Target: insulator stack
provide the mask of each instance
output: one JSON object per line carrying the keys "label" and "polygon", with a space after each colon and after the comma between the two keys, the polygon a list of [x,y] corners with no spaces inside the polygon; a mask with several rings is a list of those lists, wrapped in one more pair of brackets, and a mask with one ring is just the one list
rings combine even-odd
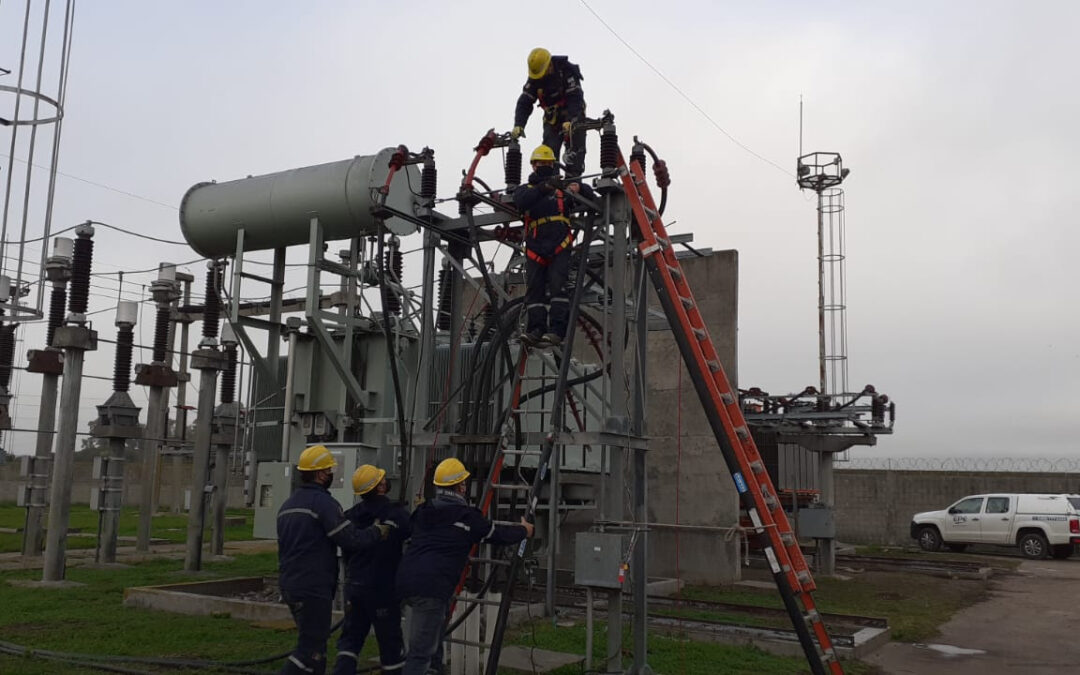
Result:
{"label": "insulator stack", "polygon": [[458,209],[459,215],[463,216],[467,214],[471,206],[470,202],[466,199],[458,198]]}
{"label": "insulator stack", "polygon": [[522,155],[519,144],[512,143],[507,150],[505,162],[505,181],[508,188],[515,187],[521,184],[522,172]]}
{"label": "insulator stack", "polygon": [[602,171],[610,171],[615,169],[618,163],[619,152],[618,137],[613,128],[605,128],[601,135],[600,161]]}
{"label": "insulator stack", "polygon": [[653,170],[656,183],[658,187],[665,188],[669,186],[671,182],[670,176],[666,164],[665,160],[657,160],[654,165]]}
{"label": "insulator stack", "polygon": [[46,346],[51,348],[55,329],[63,325],[65,308],[67,298],[66,285],[62,284],[58,284],[53,287],[51,292],[49,312],[47,327]]}
{"label": "insulator stack", "polygon": [[85,232],[78,232],[74,245],[72,264],[71,291],[69,297],[69,312],[74,314],[85,315],[87,310],[90,284],[90,277],[93,253],[93,241],[90,234]]}
{"label": "insulator stack", "polygon": [[436,328],[439,330],[448,331],[451,327],[451,312],[452,292],[451,284],[452,280],[450,267],[445,266],[439,271],[438,280],[438,292],[439,300],[437,313]]}
{"label": "insulator stack", "polygon": [[204,338],[217,338],[219,331],[220,309],[219,287],[220,269],[215,263],[208,269],[206,279],[206,296],[204,310],[202,333]]}
{"label": "insulator stack", "polygon": [[221,388],[220,397],[223,404],[233,403],[235,399],[237,364],[237,345],[233,343],[229,343],[225,345],[226,362],[226,366],[221,375]]}
{"label": "insulator stack", "polygon": [[[398,246],[392,244],[390,249],[385,252],[384,268],[390,280],[400,285],[403,271],[403,255]],[[395,290],[384,284],[382,288],[385,310],[395,315],[401,315],[401,298]]]}
{"label": "insulator stack", "polygon": [[637,142],[633,147],[631,152],[630,159],[631,163],[636,162],[640,165],[642,173],[644,174],[647,168],[646,155],[643,146]]}
{"label": "insulator stack", "polygon": [[496,315],[494,303],[489,302],[485,307],[483,311],[484,324],[488,326],[493,326],[496,319]]}
{"label": "insulator stack", "polygon": [[429,159],[424,161],[421,176],[421,188],[420,195],[423,200],[434,200],[437,193],[437,170],[433,160]]}
{"label": "insulator stack", "polygon": [[134,336],[132,325],[120,325],[118,329],[114,368],[113,387],[115,392],[127,392],[129,389],[132,363],[133,343]]}
{"label": "insulator stack", "polygon": [[18,324],[0,325],[0,388],[7,389],[10,382],[13,366],[15,350],[15,331]]}
{"label": "insulator stack", "polygon": [[170,309],[166,306],[159,306],[156,313],[154,337],[152,353],[152,360],[156,363],[165,363],[166,356],[170,318]]}

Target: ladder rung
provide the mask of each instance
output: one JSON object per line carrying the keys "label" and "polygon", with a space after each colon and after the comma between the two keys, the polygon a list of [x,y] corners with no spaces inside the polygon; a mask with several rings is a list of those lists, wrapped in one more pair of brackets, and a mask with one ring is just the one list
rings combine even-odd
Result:
{"label": "ladder rung", "polygon": [[812,582],[812,578],[808,570],[800,570],[795,574],[800,583],[804,585],[808,584]]}
{"label": "ladder rung", "polygon": [[689,309],[693,307],[694,303],[693,299],[689,297],[683,296],[677,296],[685,308]]}
{"label": "ladder rung", "polygon": [[656,237],[657,242],[659,243],[662,248],[666,250],[666,249],[670,248],[671,244],[669,240],[661,237]]}
{"label": "ladder rung", "polygon": [[797,544],[797,540],[792,532],[788,531],[781,531],[780,534],[780,538],[785,547],[790,547],[793,545]]}
{"label": "ladder rung", "polygon": [[527,484],[514,484],[492,483],[491,487],[495,489],[514,490],[530,490],[532,486]]}
{"label": "ladder rung", "polygon": [[491,647],[490,644],[450,637],[446,637],[444,641],[454,644],[458,644],[475,647],[483,649],[487,649]]}
{"label": "ladder rung", "polygon": [[703,341],[708,338],[708,334],[703,328],[699,328],[692,329],[695,336],[699,341]]}
{"label": "ladder rung", "polygon": [[803,617],[806,622],[811,624],[820,622],[821,620],[820,614],[815,610],[812,609],[806,612]]}
{"label": "ladder rung", "polygon": [[746,440],[750,438],[750,433],[748,429],[744,426],[740,426],[735,428],[735,432],[738,437],[743,440]]}
{"label": "ladder rung", "polygon": [[[707,364],[711,372],[719,372],[721,369],[721,364],[716,360],[708,360]],[[726,402],[729,406],[731,404]],[[731,394],[726,394],[729,396]]]}
{"label": "ladder rung", "polygon": [[751,469],[755,474],[759,474],[765,472],[765,467],[762,461],[755,461],[750,464]]}
{"label": "ladder rung", "polygon": [[720,394],[721,402],[725,405],[732,405],[735,401],[734,396],[729,392],[724,392]]}
{"label": "ladder rung", "polygon": [[681,280],[683,276],[682,270],[676,266],[668,265],[668,270],[670,275],[677,280]]}

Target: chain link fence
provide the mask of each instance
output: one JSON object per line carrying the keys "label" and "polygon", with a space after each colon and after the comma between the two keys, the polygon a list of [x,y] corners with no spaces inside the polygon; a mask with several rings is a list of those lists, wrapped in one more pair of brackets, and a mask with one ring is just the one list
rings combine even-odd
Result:
{"label": "chain link fence", "polygon": [[835,463],[835,470],[924,471],[940,472],[1002,472],[1025,473],[1080,473],[1080,457],[952,457],[946,458],[924,457],[891,458],[876,457],[872,458],[854,458]]}

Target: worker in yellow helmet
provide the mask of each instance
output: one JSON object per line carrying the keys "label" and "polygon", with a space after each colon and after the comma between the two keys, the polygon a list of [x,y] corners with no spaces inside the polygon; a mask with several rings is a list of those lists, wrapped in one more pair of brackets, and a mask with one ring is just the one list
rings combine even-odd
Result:
{"label": "worker in yellow helmet", "polygon": [[568,176],[579,176],[584,172],[586,130],[573,126],[585,119],[586,106],[581,83],[583,79],[579,66],[569,61],[567,56],[554,56],[546,49],[537,47],[530,52],[527,59],[528,77],[516,105],[511,135],[514,139],[524,136],[524,128],[531,114],[534,103],[543,109],[543,130],[542,141],[558,158],[564,138],[569,137],[565,161]]}
{"label": "worker in yellow helmet", "polygon": [[533,535],[533,525],[522,517],[519,525],[497,525],[485,518],[480,510],[469,505],[466,500],[469,472],[460,460],[451,457],[439,463],[434,472],[435,497],[419,506],[413,513],[411,542],[399,567],[396,582],[398,595],[406,603],[411,613],[408,638],[408,651],[402,675],[424,675],[430,666],[439,668],[443,632],[451,600],[466,564],[470,550],[478,543],[485,542],[495,545],[515,544]]}
{"label": "worker in yellow helmet", "polygon": [[345,613],[333,675],[355,675],[359,656],[370,630],[374,628],[382,672],[390,673],[403,667],[404,655],[400,610],[394,588],[396,572],[402,556],[403,543],[409,538],[409,514],[404,505],[389,498],[390,486],[385,470],[370,464],[359,466],[352,476],[353,491],[361,500],[345,512],[345,516],[359,529],[381,522],[395,525],[387,538],[376,546],[347,555],[344,593]]}
{"label": "worker in yellow helmet", "polygon": [[277,515],[277,530],[281,593],[292,614],[298,629],[298,645],[279,672],[286,674],[326,673],[326,644],[330,634],[332,605],[338,578],[338,546],[348,553],[369,549],[388,536],[393,526],[380,523],[361,529],[356,527],[346,518],[340,505],[327,490],[333,482],[333,472],[336,462],[330,450],[319,444],[303,450],[296,467],[300,476],[300,486],[282,505]]}
{"label": "worker in yellow helmet", "polygon": [[571,222],[572,199],[565,193],[580,194],[591,199],[594,195],[592,188],[575,180],[561,181],[555,163],[555,152],[545,144],[534,149],[530,159],[533,171],[525,185],[518,186],[513,192],[513,201],[523,215],[526,262],[525,308],[527,317],[527,331],[521,335],[521,341],[527,345],[542,347],[561,344],[568,328],[569,299],[566,287],[570,268],[570,251],[575,235]]}

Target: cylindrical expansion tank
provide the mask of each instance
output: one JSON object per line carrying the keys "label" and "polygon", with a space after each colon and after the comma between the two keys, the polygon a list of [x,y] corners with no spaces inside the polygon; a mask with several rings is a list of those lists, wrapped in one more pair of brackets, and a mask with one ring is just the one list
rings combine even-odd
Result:
{"label": "cylindrical expansion tank", "polygon": [[[393,149],[387,148],[376,154],[221,183],[198,183],[188,190],[180,205],[180,222],[182,233],[193,249],[209,259],[235,254],[238,231],[244,229],[244,251],[264,250],[305,243],[310,240],[310,220],[318,216],[326,242],[376,233],[376,223],[371,211],[378,189],[385,184]],[[419,171],[415,165],[407,165],[395,174],[386,199],[387,206],[414,215],[419,201],[412,191],[420,186]],[[412,234],[417,227],[412,223],[393,216],[384,221],[388,231],[400,235]]]}

